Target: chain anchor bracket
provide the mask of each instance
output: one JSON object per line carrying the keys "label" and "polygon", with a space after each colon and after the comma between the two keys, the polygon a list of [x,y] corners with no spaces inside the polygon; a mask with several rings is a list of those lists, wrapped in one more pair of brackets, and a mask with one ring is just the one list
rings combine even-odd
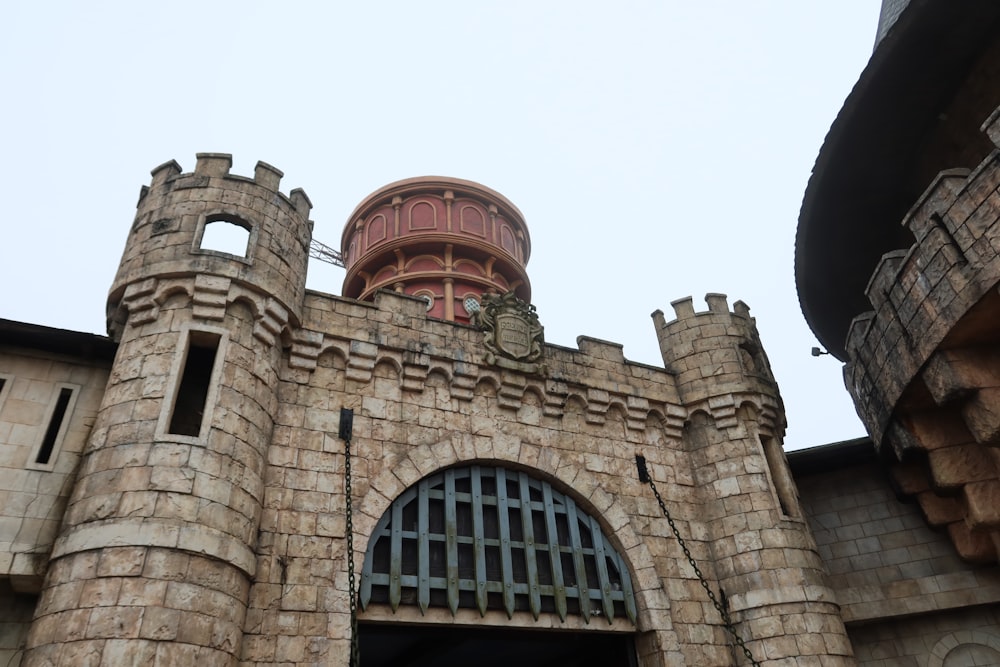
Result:
{"label": "chain anchor bracket", "polygon": [[744,640],[737,631],[730,615],[728,601],[725,593],[721,587],[717,596],[698,566],[670,514],[662,497],[658,491],[652,478],[649,473],[645,457],[637,453],[635,457],[639,482],[649,486],[657,501],[662,513],[666,519],[673,535],[707,595],[722,619],[725,628],[753,667],[760,667],[760,663],[756,661]]}

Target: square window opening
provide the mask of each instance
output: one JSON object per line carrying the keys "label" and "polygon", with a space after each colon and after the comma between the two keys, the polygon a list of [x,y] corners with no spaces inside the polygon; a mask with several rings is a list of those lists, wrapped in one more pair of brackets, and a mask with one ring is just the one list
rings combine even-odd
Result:
{"label": "square window opening", "polygon": [[234,216],[211,216],[205,221],[198,249],[205,251],[214,251],[244,258],[248,258],[252,225]]}

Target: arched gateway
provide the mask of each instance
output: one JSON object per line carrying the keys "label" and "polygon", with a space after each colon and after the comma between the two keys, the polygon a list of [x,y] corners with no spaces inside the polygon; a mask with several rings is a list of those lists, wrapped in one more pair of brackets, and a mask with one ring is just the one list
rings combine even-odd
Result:
{"label": "arched gateway", "polygon": [[[436,625],[361,624],[363,664],[367,665],[436,664],[510,664],[515,658],[520,665],[575,664],[634,665],[631,637],[621,630],[634,629],[636,610],[631,578],[623,558],[606,538],[596,518],[583,511],[571,497],[525,471],[485,465],[447,469],[424,478],[401,494],[378,522],[367,549],[360,587],[360,604],[365,611],[391,610],[391,615],[379,614],[380,619],[406,622],[434,618]],[[518,616],[523,622],[504,623]]]}

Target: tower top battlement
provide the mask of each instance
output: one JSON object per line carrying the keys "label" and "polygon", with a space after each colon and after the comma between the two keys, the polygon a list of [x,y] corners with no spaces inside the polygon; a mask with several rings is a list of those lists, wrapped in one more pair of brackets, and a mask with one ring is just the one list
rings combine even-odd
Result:
{"label": "tower top battlement", "polygon": [[[705,301],[709,307],[709,311],[695,312],[693,300],[690,296],[670,302],[675,314],[675,319],[669,322],[664,321],[664,326],[669,327],[693,318],[698,318],[708,315],[736,316],[752,321],[749,306],[742,301],[736,301],[733,306],[733,310],[729,311],[728,299],[727,295],[719,293],[708,293],[705,297]],[[652,314],[655,319],[658,313],[660,318],[664,319],[662,311],[657,310]]]}
{"label": "tower top battlement", "polygon": [[312,207],[311,201],[303,189],[295,188],[286,195],[279,190],[281,180],[284,174],[281,170],[263,161],[257,161],[253,178],[230,173],[232,166],[232,155],[227,153],[197,153],[194,172],[184,173],[179,163],[175,160],[170,160],[154,168],[151,172],[152,179],[150,185],[141,187],[140,204],[151,189],[171,183],[176,188],[208,187],[210,178],[223,178],[255,184],[283,198],[291,204],[301,216],[308,217]]}
{"label": "tower top battlement", "polygon": [[758,393],[779,401],[777,388],[748,304],[736,300],[731,311],[726,294],[708,293],[705,298],[709,310],[696,313],[691,296],[671,302],[677,317],[667,323],[663,311],[657,310],[652,314],[665,367],[677,377],[678,387],[685,401],[692,403],[723,394]]}
{"label": "tower top battlement", "polygon": [[[141,188],[136,214],[107,304],[108,331],[117,338],[129,311],[152,313],[167,292],[184,292],[200,303],[207,299],[222,303],[227,285],[234,284],[281,305],[277,308],[297,318],[304,294],[312,223],[309,219],[312,204],[302,188],[291,190],[287,195],[279,191],[283,172],[264,161],[257,162],[253,177],[231,174],[232,155],[223,153],[198,153],[194,170],[186,174],[174,159],[153,168],[150,184]],[[193,280],[202,286],[213,283],[213,297],[201,296],[189,283]],[[220,314],[220,309],[200,308],[198,312]]]}

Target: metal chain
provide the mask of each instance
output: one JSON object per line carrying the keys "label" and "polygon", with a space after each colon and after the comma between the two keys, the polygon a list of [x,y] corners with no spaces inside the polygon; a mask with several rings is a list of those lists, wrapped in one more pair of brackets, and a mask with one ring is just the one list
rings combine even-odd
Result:
{"label": "metal chain", "polygon": [[[753,667],[760,667],[760,663],[756,661],[743,639],[738,633],[732,621],[727,606],[720,602],[699,568],[690,551],[680,533],[651,477],[646,473],[646,479],[673,534],[705,592],[715,608],[719,612],[724,624],[725,628],[733,638]],[[644,460],[642,464],[644,473]]]}
{"label": "metal chain", "polygon": [[355,585],[355,576],[352,509],[352,484],[350,439],[345,439],[345,485],[346,507],[346,528],[347,550],[349,599],[350,613],[351,639],[349,667],[359,667],[360,661],[360,652],[357,621],[357,597]]}

